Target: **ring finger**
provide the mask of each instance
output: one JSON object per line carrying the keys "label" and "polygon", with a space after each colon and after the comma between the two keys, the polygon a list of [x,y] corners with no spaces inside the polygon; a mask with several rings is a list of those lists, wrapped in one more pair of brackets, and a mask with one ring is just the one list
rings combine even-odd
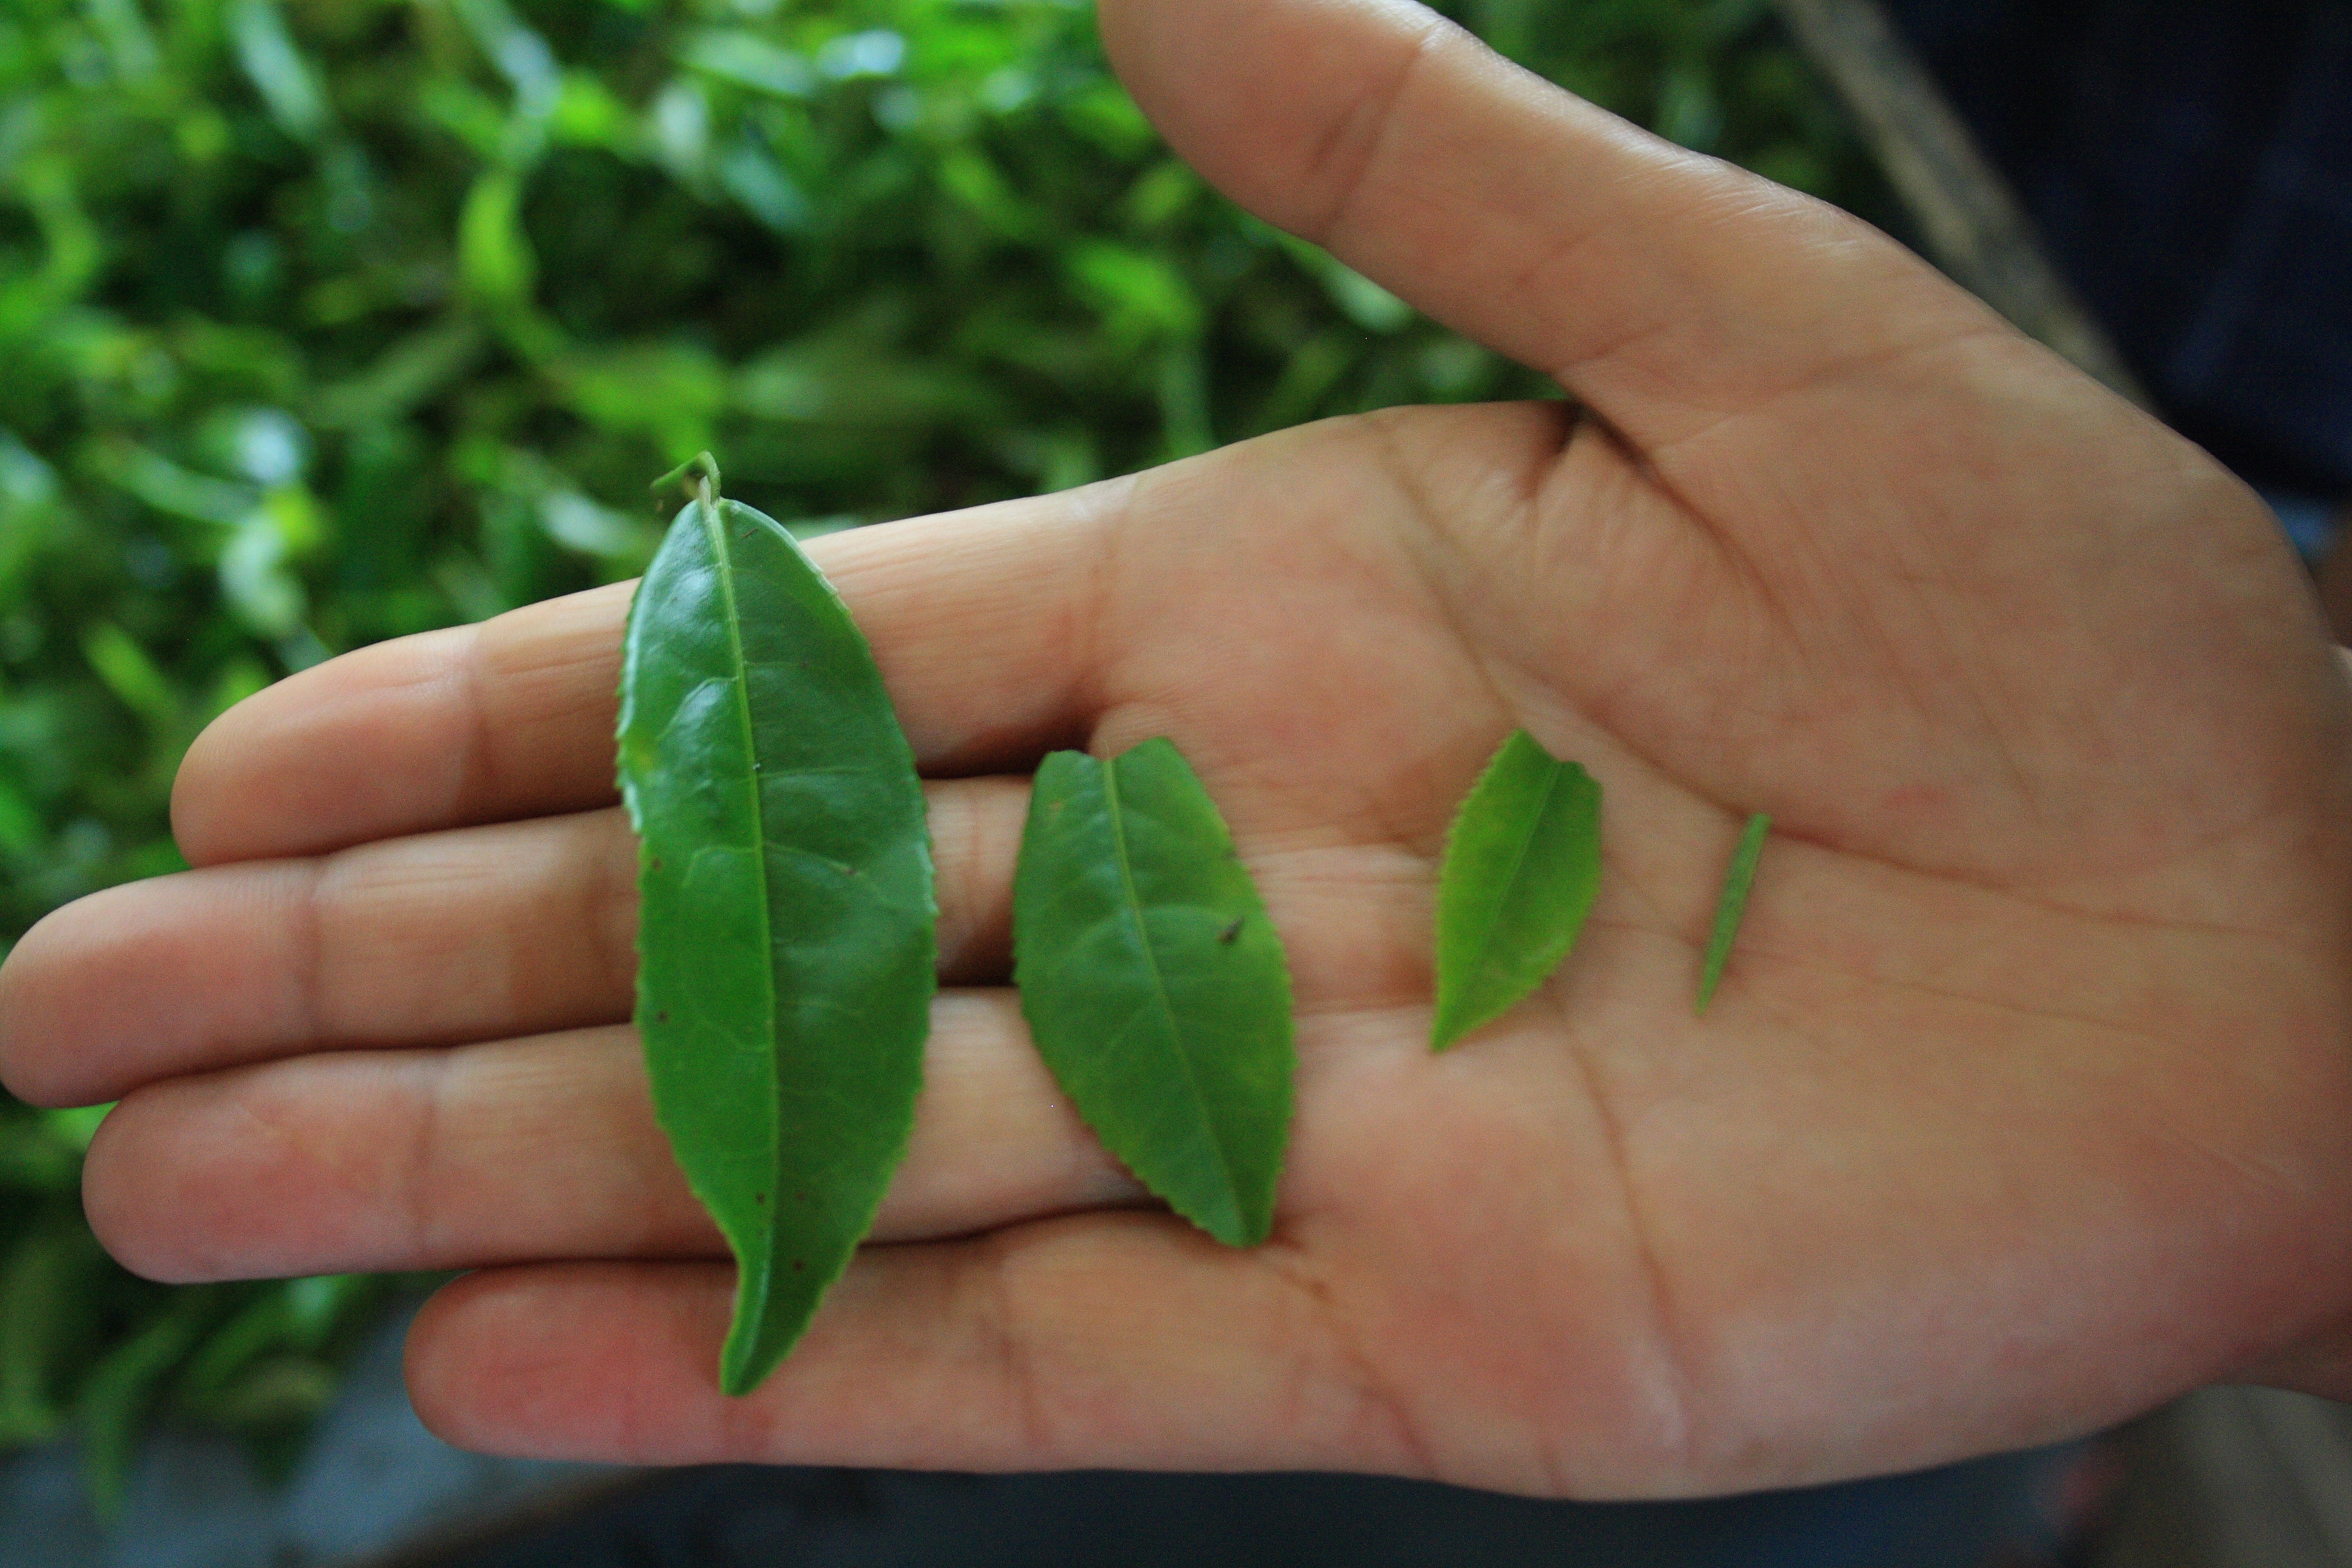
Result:
{"label": "ring finger", "polygon": [[[725,1256],[724,1245],[681,1177],[652,1112],[635,1030],[614,1026],[445,1049],[331,1053],[170,1080],[135,1091],[112,1113],[93,1142],[85,1172],[85,1205],[108,1249],[142,1275],[175,1282],[352,1271],[438,1269],[547,1259]],[[1078,1121],[1030,1045],[1013,992],[950,990],[937,999],[914,1134],[873,1233],[877,1241],[927,1240],[1142,1195]]]}

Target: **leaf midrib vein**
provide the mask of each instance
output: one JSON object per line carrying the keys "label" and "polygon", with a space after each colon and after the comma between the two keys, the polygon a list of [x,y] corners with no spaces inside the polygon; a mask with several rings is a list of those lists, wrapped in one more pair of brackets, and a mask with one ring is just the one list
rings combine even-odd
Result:
{"label": "leaf midrib vein", "polygon": [[[733,669],[731,680],[746,762],[752,765],[741,782],[750,799],[761,894],[758,915],[763,964],[760,973],[764,997],[769,1050],[774,1051],[777,1009],[773,971],[773,935],[770,921],[770,894],[765,824],[757,768],[756,733],[751,719],[749,689],[750,664],[742,639],[740,609],[734,584],[734,564],[724,523],[714,506],[702,506],[703,520],[716,562]],[[777,1115],[766,1119],[766,1135],[761,1167],[763,1173],[776,1170],[781,1132]],[[773,1231],[780,1216],[771,1214],[767,1227],[772,1250]],[[768,1292],[761,1289],[761,1310],[764,1314]]]}
{"label": "leaf midrib vein", "polygon": [[1509,903],[1532,846],[1558,785],[1566,775],[1567,765],[1555,759],[1547,759],[1547,775],[1542,795],[1528,816],[1510,865],[1479,938],[1479,973],[1482,979],[1490,978],[1493,967],[1492,940],[1502,921],[1505,907]]}
{"label": "leaf midrib vein", "polygon": [[1168,1032],[1187,1089],[1208,1132],[1208,1139],[1237,1217],[1242,1217],[1239,1185],[1183,1042],[1183,1037],[1145,922],[1132,868],[1114,758],[1101,763],[1115,851],[1125,895],[1124,907],[1132,923],[1159,1006],[1167,1020]]}

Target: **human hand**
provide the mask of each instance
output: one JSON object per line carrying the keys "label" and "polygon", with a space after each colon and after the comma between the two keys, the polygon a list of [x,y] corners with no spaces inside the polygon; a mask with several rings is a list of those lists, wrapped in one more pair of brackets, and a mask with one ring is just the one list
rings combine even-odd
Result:
{"label": "human hand", "polygon": [[[876,1235],[776,1376],[742,1401],[715,1391],[731,1270],[655,1129],[630,1029],[634,847],[610,794],[621,588],[353,654],[283,683],[225,716],[188,757],[174,817],[194,872],[98,894],[44,922],[0,971],[0,1065],[16,1092],[49,1104],[122,1098],[89,1152],[88,1208],[116,1255],[156,1279],[467,1267],[412,1331],[410,1387],[426,1422],[467,1447],[614,1460],[1378,1469],[1536,1493],[1653,1497],[1828,1479],[2088,1431],[2202,1382],[2242,1373],[2352,1393],[2352,784],[2346,689],[2291,559],[2257,502],[2207,458],[2006,329],[1894,245],[1831,210],[1647,137],[1522,75],[1399,0],[1102,0],[1105,32],[1139,100],[1211,180],[1472,335],[1557,375],[1580,404],[1407,410],[1303,428],[1089,489],[825,538],[814,548],[868,636],[928,775],[940,878],[943,981],[915,1142]],[[1008,983],[1009,881],[1034,761],[1057,744],[1112,752],[1156,733],[1179,742],[1223,809],[1287,945],[1299,1011],[1297,1116],[1272,1242],[1232,1252],[1153,1209],[1073,1119],[1029,1047]],[[1431,903],[1445,822],[1496,741],[1521,724],[1604,783],[1607,877],[1580,947],[1536,999],[1441,1058],[1429,1054]],[[1778,823],[1724,989],[1703,1022],[1690,1002],[1722,867],[1750,810]]]}

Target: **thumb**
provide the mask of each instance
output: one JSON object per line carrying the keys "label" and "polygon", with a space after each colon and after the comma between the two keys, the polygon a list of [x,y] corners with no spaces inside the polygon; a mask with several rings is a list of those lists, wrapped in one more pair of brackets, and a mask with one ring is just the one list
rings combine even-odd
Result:
{"label": "thumb", "polygon": [[1450,326],[1557,378],[1641,448],[1653,449],[1818,379],[1994,325],[1996,318],[1889,239],[1835,209],[1652,136],[1506,62],[1464,31],[1410,0],[1099,0],[1104,42],[1132,94],[1179,153],[1228,195],[1272,223],[1313,240]]}

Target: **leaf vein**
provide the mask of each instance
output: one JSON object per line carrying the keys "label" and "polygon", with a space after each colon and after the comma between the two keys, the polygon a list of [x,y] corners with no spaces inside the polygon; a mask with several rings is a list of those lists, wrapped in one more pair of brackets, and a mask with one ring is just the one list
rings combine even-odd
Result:
{"label": "leaf vein", "polygon": [[1184,1047],[1183,1037],[1150,934],[1143,917],[1140,897],[1136,886],[1118,783],[1116,759],[1104,761],[1102,769],[1116,858],[1120,872],[1124,895],[1123,909],[1133,926],[1152,984],[1152,994],[1165,1018],[1166,1027],[1187,1089],[1210,1134],[1209,1142],[1226,1191],[1237,1213],[1241,1203],[1241,1188],[1222,1138],[1217,1136],[1214,1112],[1202,1090],[1190,1056]]}

